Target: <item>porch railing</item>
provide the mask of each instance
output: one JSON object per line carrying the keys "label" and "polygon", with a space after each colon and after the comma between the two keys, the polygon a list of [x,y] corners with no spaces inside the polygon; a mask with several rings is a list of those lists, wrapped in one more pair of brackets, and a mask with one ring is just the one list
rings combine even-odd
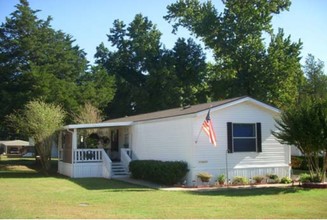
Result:
{"label": "porch railing", "polygon": [[112,162],[109,157],[103,149],[100,150],[102,150],[103,158],[103,177],[106,178],[111,178],[112,174]]}
{"label": "porch railing", "polygon": [[102,155],[104,151],[101,149],[77,149],[76,151],[75,149],[73,155],[74,153],[73,159],[74,163],[95,162],[102,162],[103,155]]}
{"label": "porch railing", "polygon": [[127,172],[128,171],[129,173],[129,164],[131,161],[132,160],[131,157],[132,152],[131,149],[121,148],[121,158],[120,158],[122,163],[124,166]]}

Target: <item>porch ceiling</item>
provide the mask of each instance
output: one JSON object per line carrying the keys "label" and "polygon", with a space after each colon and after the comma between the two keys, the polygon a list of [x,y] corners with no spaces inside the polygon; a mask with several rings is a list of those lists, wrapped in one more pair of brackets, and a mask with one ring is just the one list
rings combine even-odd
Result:
{"label": "porch ceiling", "polygon": [[95,128],[99,128],[116,127],[121,127],[133,125],[131,124],[134,122],[130,121],[128,122],[116,122],[106,123],[108,122],[103,123],[85,124],[77,124],[67,125],[62,128],[63,130],[70,129],[80,129]]}

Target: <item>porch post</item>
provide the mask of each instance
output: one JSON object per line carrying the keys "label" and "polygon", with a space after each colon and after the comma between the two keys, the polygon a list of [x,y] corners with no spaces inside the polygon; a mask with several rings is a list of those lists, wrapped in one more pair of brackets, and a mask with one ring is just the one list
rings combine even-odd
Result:
{"label": "porch post", "polygon": [[72,163],[75,163],[74,158],[74,152],[77,148],[77,129],[74,129],[72,135]]}

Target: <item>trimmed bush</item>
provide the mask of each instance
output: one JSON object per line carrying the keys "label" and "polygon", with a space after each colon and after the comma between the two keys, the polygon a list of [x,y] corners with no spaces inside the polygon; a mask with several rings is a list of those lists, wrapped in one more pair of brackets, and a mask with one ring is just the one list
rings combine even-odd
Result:
{"label": "trimmed bush", "polygon": [[266,178],[263,176],[254,176],[253,179],[255,182],[255,183],[259,184],[263,182],[262,181]]}
{"label": "trimmed bush", "polygon": [[188,171],[187,163],[182,161],[168,161],[146,160],[136,160],[130,162],[129,167],[130,172],[132,173],[132,177],[136,179],[141,179],[162,184],[167,185],[171,185],[175,184],[179,182],[184,178]]}
{"label": "trimmed bush", "polygon": [[303,183],[311,182],[311,176],[310,175],[306,173],[303,173],[299,175],[299,181]]}
{"label": "trimmed bush", "polygon": [[210,173],[204,172],[200,172],[202,173],[198,173],[197,176],[200,180],[201,179],[202,182],[209,182],[212,176]]}
{"label": "trimmed bush", "polygon": [[248,184],[248,179],[246,177],[236,176],[233,178],[232,184],[235,185],[243,185]]}
{"label": "trimmed bush", "polygon": [[292,182],[292,179],[288,177],[282,177],[280,181],[280,182],[284,184],[288,184]]}
{"label": "trimmed bush", "polygon": [[315,182],[320,182],[320,181],[319,177],[315,175],[316,176],[310,176],[312,175],[305,173],[300,174],[299,178],[300,182],[304,183]]}
{"label": "trimmed bush", "polygon": [[268,174],[266,175],[268,179],[268,183],[278,183],[279,182],[279,178],[278,175],[274,174]]}

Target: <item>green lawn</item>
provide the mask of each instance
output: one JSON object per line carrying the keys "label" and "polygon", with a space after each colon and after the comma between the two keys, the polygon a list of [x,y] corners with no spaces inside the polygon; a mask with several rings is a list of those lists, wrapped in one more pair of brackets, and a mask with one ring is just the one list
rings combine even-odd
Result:
{"label": "green lawn", "polygon": [[305,190],[297,187],[291,188],[247,189],[225,189],[213,192],[190,192],[154,190],[117,181],[96,178],[76,179],[70,179],[59,176],[44,176],[35,171],[22,169],[14,172],[5,168],[3,159],[0,163],[0,218],[327,218],[327,190]]}

